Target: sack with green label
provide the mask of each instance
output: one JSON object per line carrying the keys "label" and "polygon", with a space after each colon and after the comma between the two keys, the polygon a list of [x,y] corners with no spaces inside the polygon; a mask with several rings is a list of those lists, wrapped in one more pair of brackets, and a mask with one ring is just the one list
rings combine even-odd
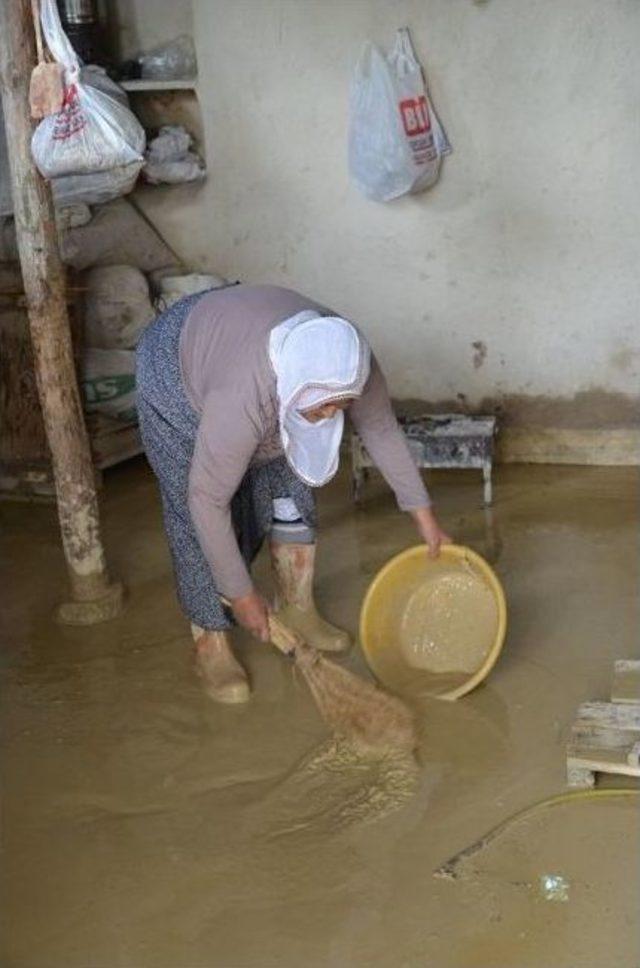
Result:
{"label": "sack with green label", "polygon": [[86,348],[83,359],[82,388],[86,413],[98,413],[128,423],[137,422],[135,399],[135,350],[113,350]]}

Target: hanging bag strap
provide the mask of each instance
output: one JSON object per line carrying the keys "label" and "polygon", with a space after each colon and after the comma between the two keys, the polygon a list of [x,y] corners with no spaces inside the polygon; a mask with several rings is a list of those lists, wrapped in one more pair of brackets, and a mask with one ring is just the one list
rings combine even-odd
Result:
{"label": "hanging bag strap", "polygon": [[31,0],[31,6],[35,32],[37,56],[38,62],[40,64],[45,62],[40,15],[39,4],[38,0]]}
{"label": "hanging bag strap", "polygon": [[68,86],[77,82],[80,72],[80,61],[62,27],[56,0],[41,0],[41,20],[42,28],[47,45],[55,61],[63,66],[65,71],[65,84]]}
{"label": "hanging bag strap", "polygon": [[411,40],[408,27],[397,29],[395,43],[388,57],[389,63],[392,64],[398,77],[402,77],[417,71],[422,72],[421,66],[417,60]]}

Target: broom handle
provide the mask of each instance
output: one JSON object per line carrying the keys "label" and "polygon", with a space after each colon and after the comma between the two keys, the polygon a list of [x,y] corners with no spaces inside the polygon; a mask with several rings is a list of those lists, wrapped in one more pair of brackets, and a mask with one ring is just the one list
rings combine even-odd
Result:
{"label": "broom handle", "polygon": [[[269,613],[269,629],[272,644],[284,654],[290,656],[294,654],[297,647],[304,643],[303,638],[286,626],[271,610]],[[231,602],[227,599],[221,596],[222,603],[227,607],[232,608]]]}
{"label": "broom handle", "polygon": [[276,646],[280,651],[289,656],[294,655],[296,648],[305,643],[302,637],[284,624],[276,615],[270,612],[269,615],[269,627],[272,644]]}

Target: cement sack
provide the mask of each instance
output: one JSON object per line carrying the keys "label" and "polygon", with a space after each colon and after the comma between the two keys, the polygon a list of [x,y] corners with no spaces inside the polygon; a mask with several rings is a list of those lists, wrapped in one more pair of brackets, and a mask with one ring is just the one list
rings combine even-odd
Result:
{"label": "cement sack", "polygon": [[421,67],[416,59],[407,28],[397,31],[395,46],[387,57],[375,44],[366,44],[355,71],[350,96],[348,147],[350,175],[358,188],[368,198],[378,201],[387,201],[408,193],[418,192],[433,184],[438,176],[442,157],[452,150],[429,99]]}
{"label": "cement sack", "polygon": [[[62,259],[66,264],[79,271],[95,266],[110,265],[133,265],[146,274],[159,270],[177,270],[180,261],[153,228],[127,200],[120,199],[95,209],[90,223],[58,233]],[[8,218],[0,222],[0,261],[11,261],[18,258],[14,220]]]}
{"label": "cement sack", "polygon": [[87,271],[82,278],[82,287],[86,290],[84,294],[84,337],[86,347],[108,350],[135,348],[142,331],[156,315],[150,300],[147,280],[140,270],[127,265],[94,268]]}
{"label": "cement sack", "polygon": [[178,265],[178,259],[153,228],[127,200],[119,199],[97,209],[88,225],[71,230],[61,237],[61,249],[63,261],[78,271],[94,266],[115,265],[132,265],[146,273],[163,268]]}
{"label": "cement sack", "polygon": [[88,224],[90,222],[92,215],[88,205],[83,203],[77,203],[55,210],[56,225],[58,232],[62,232]]}
{"label": "cement sack", "polygon": [[225,278],[211,274],[190,273],[181,275],[165,275],[159,282],[160,293],[156,301],[156,312],[162,312],[180,300],[190,295],[227,286],[228,282]]}
{"label": "cement sack", "polygon": [[135,186],[143,163],[138,161],[105,171],[86,174],[70,175],[57,178],[51,180],[54,202],[57,208],[63,208],[67,206],[82,203],[89,205],[101,205],[130,193]]}
{"label": "cement sack", "polygon": [[87,348],[84,354],[81,386],[86,412],[100,413],[123,422],[131,423],[137,419],[135,401],[135,350],[110,350]]}
{"label": "cement sack", "polygon": [[145,145],[144,130],[137,119],[125,104],[104,91],[83,82],[78,58],[61,26],[56,0],[41,0],[41,19],[44,36],[56,62],[63,66],[65,90],[62,111],[45,118],[38,124],[32,136],[31,147],[33,158],[42,175],[47,178],[102,172],[141,161]]}

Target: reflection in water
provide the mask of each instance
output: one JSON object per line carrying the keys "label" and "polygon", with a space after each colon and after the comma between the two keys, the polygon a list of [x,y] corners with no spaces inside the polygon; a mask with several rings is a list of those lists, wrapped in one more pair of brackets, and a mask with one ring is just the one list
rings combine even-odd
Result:
{"label": "reflection in water", "polygon": [[493,564],[499,560],[503,549],[503,542],[497,516],[493,507],[486,505],[483,508],[485,532],[485,542],[484,549],[478,549],[488,563]]}

